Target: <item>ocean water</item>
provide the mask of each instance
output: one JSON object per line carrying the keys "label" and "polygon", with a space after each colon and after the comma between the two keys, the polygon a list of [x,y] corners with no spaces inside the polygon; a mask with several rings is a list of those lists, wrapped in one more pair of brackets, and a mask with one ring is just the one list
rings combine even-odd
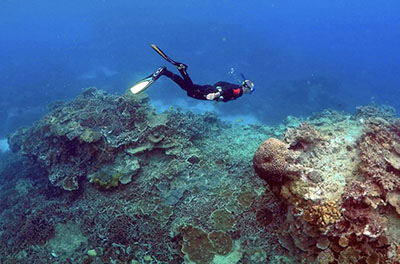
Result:
{"label": "ocean water", "polygon": [[[377,1],[369,0],[339,1],[295,0],[202,0],[139,1],[117,0],[1,0],[0,5],[0,217],[0,262],[9,263],[266,263],[300,263],[292,259],[297,249],[284,239],[276,232],[287,219],[285,207],[253,169],[253,155],[263,141],[271,137],[289,141],[310,129],[314,141],[329,138],[329,149],[316,148],[315,153],[324,157],[316,162],[307,150],[309,142],[292,143],[290,151],[304,151],[303,161],[320,166],[324,173],[315,173],[312,177],[325,180],[345,193],[346,184],[352,180],[360,159],[358,149],[365,152],[363,158],[372,156],[367,147],[387,154],[376,166],[391,163],[381,170],[391,176],[400,176],[400,130],[393,109],[400,109],[400,2],[393,0]],[[123,95],[131,86],[163,65],[173,72],[178,71],[150,47],[155,43],[172,58],[187,65],[189,74],[195,84],[212,84],[223,81],[239,84],[241,73],[255,83],[255,92],[226,103],[202,101],[188,97],[184,91],[168,78],[162,77],[147,90],[148,98],[133,99]],[[382,142],[363,136],[370,117],[374,125],[387,127],[387,131],[376,129]],[[218,237],[212,243],[225,241],[228,249],[209,244],[213,235]],[[190,247],[199,236],[201,253]],[[320,130],[316,132],[306,125],[297,126],[305,120]],[[316,187],[307,197],[316,197],[321,194]],[[362,251],[360,258],[364,261],[373,255]],[[336,237],[322,237],[330,243],[337,243]],[[389,242],[400,243],[400,239],[390,237]],[[323,243],[318,239],[317,257]],[[400,198],[396,192],[386,200]],[[400,222],[391,226],[393,233]],[[157,110],[151,113],[148,104]],[[126,119],[131,114],[136,120]],[[397,211],[396,203],[389,202]],[[339,154],[339,160],[330,163]],[[51,114],[37,123],[47,113]]]}
{"label": "ocean water", "polygon": [[[58,100],[67,100],[77,95],[85,88],[94,86],[112,93],[123,93],[134,82],[151,73],[160,65],[171,66],[150,48],[150,44],[155,43],[174,59],[190,65],[188,71],[194,82],[201,84],[214,83],[221,80],[235,82],[235,78],[230,75],[231,67],[255,82],[257,92],[236,101],[211,107],[226,117],[238,115],[271,124],[280,122],[288,115],[306,115],[327,108],[352,112],[355,106],[372,102],[391,105],[397,108],[399,100],[400,36],[396,29],[400,26],[399,15],[400,6],[395,0],[381,1],[253,1],[245,3],[241,1],[121,1],[40,1],[6,0],[0,2],[0,82],[2,94],[0,104],[1,134],[10,133],[21,125],[29,124],[44,114],[48,103]],[[169,80],[161,78],[148,92],[151,98],[169,106],[183,101],[189,107],[197,103],[194,99],[188,98],[182,90]]]}

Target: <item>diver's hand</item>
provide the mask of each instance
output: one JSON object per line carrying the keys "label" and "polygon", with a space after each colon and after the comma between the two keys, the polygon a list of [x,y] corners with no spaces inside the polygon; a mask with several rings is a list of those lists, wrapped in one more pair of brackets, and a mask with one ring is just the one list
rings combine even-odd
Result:
{"label": "diver's hand", "polygon": [[220,97],[221,93],[219,92],[215,92],[217,93],[210,93],[206,95],[206,99],[209,100],[215,100],[215,99]]}

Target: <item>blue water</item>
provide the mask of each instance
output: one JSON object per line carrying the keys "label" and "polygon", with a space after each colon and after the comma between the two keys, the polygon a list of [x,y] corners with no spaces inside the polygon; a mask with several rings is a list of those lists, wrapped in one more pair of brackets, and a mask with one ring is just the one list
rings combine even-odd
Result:
{"label": "blue water", "polygon": [[229,74],[231,68],[243,73],[256,84],[256,92],[232,102],[215,104],[211,102],[199,102],[186,96],[185,92],[167,79],[161,79],[147,91],[158,108],[179,105],[186,108],[214,110],[227,119],[239,116],[252,121],[256,120],[271,124],[281,122],[287,115],[306,116],[326,108],[352,112],[356,106],[373,102],[391,105],[399,109],[400,87],[400,3],[394,0],[378,1],[367,0],[347,1],[270,1],[254,0],[250,1],[224,0],[182,1],[178,0],[164,1],[159,0],[135,1],[110,0],[96,1],[55,0],[50,1],[4,0],[0,2],[0,121],[0,137],[15,130],[19,126],[29,124],[44,114],[48,103],[59,100],[67,100],[79,94],[83,88],[95,86],[111,93],[123,93],[132,83],[154,71],[160,65],[170,66],[149,47],[154,42],[173,58],[189,65],[189,74],[195,82],[201,84],[214,83],[221,80],[235,82],[235,78]]}

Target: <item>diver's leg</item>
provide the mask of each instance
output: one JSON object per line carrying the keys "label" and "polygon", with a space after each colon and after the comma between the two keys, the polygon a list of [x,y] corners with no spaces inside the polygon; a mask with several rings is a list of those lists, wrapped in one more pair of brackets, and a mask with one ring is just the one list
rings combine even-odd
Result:
{"label": "diver's leg", "polygon": [[184,90],[187,91],[190,86],[188,86],[186,81],[179,76],[170,71],[166,68],[165,67],[162,74],[167,77],[169,78],[177,84]]}
{"label": "diver's leg", "polygon": [[186,70],[187,69],[187,65],[186,65],[182,63],[178,63],[178,65],[176,67],[180,73],[184,80],[186,84],[186,85],[193,86],[193,83]]}
{"label": "diver's leg", "polygon": [[173,80],[185,90],[192,89],[193,87],[193,83],[188,74],[186,70],[188,66],[186,64],[179,62],[176,61],[167,56],[161,49],[154,44],[150,46],[161,56],[167,61],[176,67],[182,76],[185,83],[186,84],[182,84],[180,78],[178,80],[175,75],[171,72],[167,73],[169,74],[163,74],[166,76],[172,79]]}

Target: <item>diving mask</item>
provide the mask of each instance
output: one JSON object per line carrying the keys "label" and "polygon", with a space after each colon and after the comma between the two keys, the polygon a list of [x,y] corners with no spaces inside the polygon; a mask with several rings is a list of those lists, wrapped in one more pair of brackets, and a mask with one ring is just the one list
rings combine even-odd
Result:
{"label": "diving mask", "polygon": [[254,84],[253,82],[249,80],[246,80],[242,82],[242,86],[243,88],[248,89],[248,93],[250,94],[254,92],[255,91]]}

